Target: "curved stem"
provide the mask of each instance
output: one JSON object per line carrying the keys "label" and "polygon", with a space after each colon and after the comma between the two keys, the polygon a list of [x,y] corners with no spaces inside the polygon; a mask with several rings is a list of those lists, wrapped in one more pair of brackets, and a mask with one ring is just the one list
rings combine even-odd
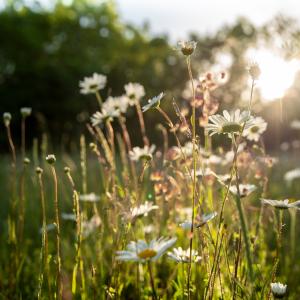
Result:
{"label": "curved stem", "polygon": [[154,281],[153,273],[152,270],[151,263],[152,262],[148,261],[148,269],[150,277],[151,287],[152,289],[153,299],[156,300],[158,299],[156,292]]}

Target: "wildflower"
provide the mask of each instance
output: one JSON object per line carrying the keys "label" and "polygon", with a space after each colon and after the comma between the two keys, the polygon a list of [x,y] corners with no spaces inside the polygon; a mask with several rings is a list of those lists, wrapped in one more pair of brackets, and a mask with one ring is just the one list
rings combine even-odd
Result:
{"label": "wildflower", "polygon": [[83,80],[79,82],[79,87],[81,88],[80,93],[85,94],[95,93],[100,90],[104,88],[106,86],[107,78],[107,77],[101,74],[94,73],[91,77],[84,77],[84,79]]}
{"label": "wildflower", "polygon": [[116,252],[117,256],[116,259],[123,261],[130,261],[143,263],[147,261],[155,261],[161,257],[166,251],[168,249],[176,242],[177,238],[172,238],[170,239],[162,237],[158,239],[154,239],[149,243],[143,240],[138,240],[137,242],[131,241],[127,246],[127,250],[119,251]]}
{"label": "wildflower", "polygon": [[101,198],[94,193],[90,193],[88,194],[83,194],[79,196],[79,200],[87,202],[98,202],[100,199]]}
{"label": "wildflower", "polygon": [[123,95],[122,96],[116,97],[108,97],[106,101],[103,104],[102,109],[103,109],[110,112],[117,111],[119,111],[119,113],[126,113],[129,103],[129,99],[127,96]]}
{"label": "wildflower", "polygon": [[12,117],[10,113],[9,112],[5,112],[3,115],[3,120],[5,127],[8,127],[10,124]]}
{"label": "wildflower", "polygon": [[248,71],[252,79],[253,80],[257,80],[259,77],[261,73],[261,71],[259,65],[255,62],[251,63],[248,67]]}
{"label": "wildflower", "polygon": [[262,199],[261,198],[262,203],[271,205],[272,206],[278,209],[286,209],[293,208],[300,209],[300,201],[296,201],[290,204],[288,199],[280,200]]}
{"label": "wildflower", "polygon": [[182,54],[186,56],[190,56],[194,51],[196,49],[197,43],[198,42],[192,41],[179,41],[178,43],[178,47],[180,51],[181,49]]}
{"label": "wildflower", "polygon": [[35,172],[36,170],[36,174],[38,174],[38,175],[43,173],[43,169],[39,167],[36,167]]}
{"label": "wildflower", "polygon": [[160,208],[156,205],[152,205],[154,204],[151,202],[146,201],[145,203],[137,207],[135,207],[131,208],[130,212],[132,220],[142,216],[148,216],[148,214],[150,211]]}
{"label": "wildflower", "polygon": [[[183,263],[187,263],[189,262],[190,254],[190,248],[184,250],[180,247],[176,248],[174,248],[172,252],[168,252],[167,254],[169,258],[179,263],[181,262]],[[196,263],[200,261],[201,259],[202,258],[198,255],[198,251],[194,250],[192,250],[191,255],[191,261]]]}
{"label": "wildflower", "polygon": [[147,103],[144,107],[143,105],[142,111],[145,112],[150,109],[159,107],[161,99],[164,97],[164,93],[163,92],[161,93],[157,96],[153,97],[153,98],[148,100],[148,105]]}
{"label": "wildflower", "polygon": [[[241,198],[246,197],[256,190],[258,188],[255,185],[251,184],[239,184],[239,190]],[[229,190],[232,194],[237,195],[238,195],[237,189],[236,185],[232,186],[231,186]]]}
{"label": "wildflower", "polygon": [[208,214],[203,214],[200,219],[200,221],[196,226],[197,228],[202,226],[206,224],[217,216],[217,212],[213,212]]}
{"label": "wildflower", "polygon": [[72,213],[62,213],[61,215],[62,219],[66,220],[75,221],[76,221],[76,215]]}
{"label": "wildflower", "polygon": [[300,120],[293,120],[290,125],[291,128],[297,130],[299,130],[300,128]]}
{"label": "wildflower", "polygon": [[32,108],[28,107],[24,107],[20,109],[20,112],[23,118],[25,118],[31,115],[32,111]]}
{"label": "wildflower", "polygon": [[30,159],[27,157],[26,156],[23,160],[23,163],[25,166],[30,164]]}
{"label": "wildflower", "polygon": [[136,147],[133,148],[132,151],[129,152],[130,159],[133,161],[146,160],[150,160],[152,159],[152,155],[154,152],[156,147],[155,145],[151,145],[150,147],[146,145],[144,148]]}
{"label": "wildflower", "polygon": [[[194,224],[195,227],[198,228],[203,226],[213,219],[217,216],[217,212],[213,212],[208,214],[203,214],[202,216],[198,217]],[[184,222],[179,224],[180,227],[185,230],[191,230],[192,226],[192,222],[189,220],[185,220]]]}
{"label": "wildflower", "polygon": [[99,216],[98,215],[94,215],[91,219],[87,221],[83,221],[81,224],[82,230],[82,236],[86,238],[87,237],[97,228],[101,225],[101,220]]}
{"label": "wildflower", "polygon": [[56,162],[56,158],[54,154],[50,154],[46,156],[46,161],[50,164],[54,164]]}
{"label": "wildflower", "polygon": [[92,126],[96,126],[106,121],[111,120],[114,118],[119,116],[120,115],[120,111],[119,110],[114,108],[114,107],[107,106],[104,108],[102,108],[101,112],[97,111],[98,112],[94,113],[90,119],[91,120]]}
{"label": "wildflower", "polygon": [[285,285],[279,282],[275,283],[271,283],[271,290],[274,297],[275,298],[280,299],[278,298],[283,298],[286,293],[287,285]]}
{"label": "wildflower", "polygon": [[300,168],[296,168],[296,169],[291,170],[285,173],[284,178],[284,180],[288,182],[289,183],[290,183],[296,179],[300,178]]}
{"label": "wildflower", "polygon": [[133,106],[134,105],[144,96],[145,96],[145,92],[144,88],[141,84],[137,83],[131,83],[131,82],[127,84],[124,87],[127,97],[128,95],[129,101],[129,105]]}
{"label": "wildflower", "polygon": [[253,123],[256,124],[252,126],[243,131],[243,136],[247,138],[248,140],[257,142],[259,139],[261,134],[265,131],[267,127],[267,123],[265,122],[263,118],[259,117],[255,117],[257,118],[253,118]]}
{"label": "wildflower", "polygon": [[253,121],[253,117],[251,117],[247,111],[240,112],[239,108],[238,110],[230,113],[226,110],[223,111],[223,115],[218,114],[210,116],[209,119],[210,123],[206,126],[206,130],[211,136],[215,134],[236,134],[240,133],[242,129],[246,130],[256,124]]}

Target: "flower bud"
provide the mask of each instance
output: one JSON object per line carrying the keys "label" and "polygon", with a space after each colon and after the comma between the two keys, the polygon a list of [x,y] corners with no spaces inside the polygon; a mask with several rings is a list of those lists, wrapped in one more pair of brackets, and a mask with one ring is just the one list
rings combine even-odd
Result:
{"label": "flower bud", "polygon": [[4,126],[5,125],[7,127],[9,126],[12,118],[11,114],[9,112],[5,112],[3,115]]}
{"label": "flower bud", "polygon": [[194,51],[196,48],[197,43],[194,41],[179,41],[178,44],[180,51],[181,49],[182,54],[186,56],[190,56]]}
{"label": "flower bud", "polygon": [[52,165],[53,164],[56,162],[56,158],[54,154],[49,154],[48,156],[47,154],[46,160],[48,163]]}
{"label": "flower bud", "polygon": [[261,71],[259,65],[256,63],[251,63],[249,67],[248,66],[248,71],[249,73],[252,78],[252,80],[256,80],[260,78],[259,77],[261,73]]}
{"label": "flower bud", "polygon": [[31,115],[32,109],[33,108],[28,107],[24,107],[20,109],[20,112],[23,118],[25,118]]}
{"label": "flower bud", "polygon": [[43,173],[43,169],[39,167],[36,167],[35,172],[36,170],[36,174],[42,174]]}

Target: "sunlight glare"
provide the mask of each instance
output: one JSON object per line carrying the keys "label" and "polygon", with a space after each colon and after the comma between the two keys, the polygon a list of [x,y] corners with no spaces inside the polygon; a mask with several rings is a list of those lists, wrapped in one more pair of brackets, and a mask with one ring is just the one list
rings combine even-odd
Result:
{"label": "sunlight glare", "polygon": [[257,62],[261,70],[261,75],[257,83],[257,87],[260,89],[263,101],[272,101],[276,99],[281,98],[285,95],[286,90],[291,87],[294,81],[295,77],[297,71],[300,71],[300,61],[295,59],[288,61],[266,49],[250,49],[247,54],[248,60]]}

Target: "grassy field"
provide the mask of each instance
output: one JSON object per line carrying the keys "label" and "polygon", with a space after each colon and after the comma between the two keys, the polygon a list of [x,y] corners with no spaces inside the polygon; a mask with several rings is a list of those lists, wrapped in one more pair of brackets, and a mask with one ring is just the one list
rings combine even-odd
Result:
{"label": "grassy field", "polygon": [[[32,141],[25,141],[26,119],[30,115],[23,111],[22,147],[15,149],[10,133],[10,116],[6,114],[4,120],[10,154],[4,155],[0,162],[1,222],[0,283],[0,299],[236,299],[268,299],[279,297],[299,299],[300,289],[298,204],[260,200],[268,199],[296,201],[300,192],[299,178],[288,181],[283,178],[286,172],[298,166],[298,150],[275,152],[276,160],[265,152],[260,134],[256,142],[243,133],[259,125],[259,120],[251,116],[251,105],[241,115],[217,117],[217,128],[209,127],[217,113],[216,109],[209,110],[212,78],[208,74],[205,80],[192,87],[189,114],[181,114],[181,108],[175,107],[179,119],[172,120],[160,106],[160,101],[166,101],[163,94],[153,99],[143,110],[147,113],[150,108],[161,116],[160,133],[163,137],[163,143],[152,148],[147,136],[150,125],[145,127],[140,102],[141,86],[126,88],[128,102],[136,113],[137,132],[128,132],[121,102],[109,112],[108,100],[103,104],[98,90],[94,91],[100,106],[100,115],[94,115],[88,132],[78,140],[78,152],[54,154],[48,152],[46,140],[38,141],[31,150],[24,146]],[[229,147],[212,148],[215,136],[208,133],[219,134]],[[138,134],[144,140],[143,148],[132,145],[131,137]],[[190,76],[190,48],[183,44],[182,52],[187,58],[187,66]],[[200,127],[196,119],[196,110],[207,113]],[[271,288],[271,282],[287,284],[287,290]],[[117,133],[112,126],[112,119],[119,123],[121,130]],[[249,72],[254,84],[257,75]],[[173,146],[168,139],[172,136],[176,142]],[[207,128],[202,139],[201,127]]]}

